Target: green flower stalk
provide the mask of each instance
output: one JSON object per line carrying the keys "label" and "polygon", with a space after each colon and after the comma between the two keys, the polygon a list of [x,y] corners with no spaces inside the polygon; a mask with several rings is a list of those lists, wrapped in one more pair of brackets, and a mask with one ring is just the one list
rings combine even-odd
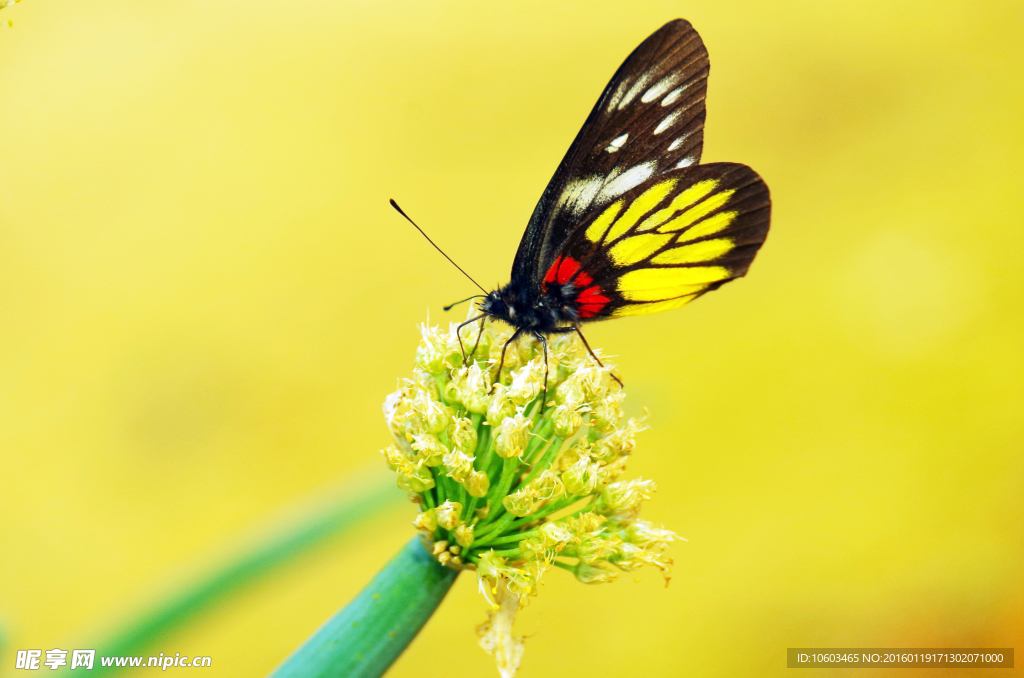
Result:
{"label": "green flower stalk", "polygon": [[446,568],[475,570],[480,591],[489,604],[488,621],[478,628],[482,646],[495,657],[502,678],[514,675],[523,651],[523,641],[510,631],[516,611],[526,604],[543,575],[553,568],[564,569],[586,584],[606,583],[645,564],[659,568],[668,582],[672,560],[667,551],[676,534],[638,518],[640,507],[656,491],[653,480],[621,480],[638,433],[645,428],[642,419],[624,419],[622,403],[626,393],[612,376],[613,364],[599,365],[573,333],[549,336],[546,365],[542,343],[528,336],[510,344],[499,376],[498,361],[512,330],[489,321],[481,333],[476,324],[464,327],[460,338],[453,322],[447,331],[423,324],[413,375],[384,401],[384,414],[395,442],[382,452],[399,485],[421,509],[413,522],[430,554]]}

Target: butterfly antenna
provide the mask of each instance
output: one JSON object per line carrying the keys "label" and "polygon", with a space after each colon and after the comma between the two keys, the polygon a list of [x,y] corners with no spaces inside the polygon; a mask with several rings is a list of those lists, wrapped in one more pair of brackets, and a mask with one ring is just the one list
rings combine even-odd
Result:
{"label": "butterfly antenna", "polygon": [[476,298],[480,298],[485,295],[474,295],[470,297],[450,304],[443,307],[443,311],[448,311],[457,305],[461,304]]}
{"label": "butterfly antenna", "polygon": [[436,249],[454,266],[486,295],[488,292],[446,254],[400,207],[395,200],[391,199],[389,201],[392,207],[415,227],[427,240]]}

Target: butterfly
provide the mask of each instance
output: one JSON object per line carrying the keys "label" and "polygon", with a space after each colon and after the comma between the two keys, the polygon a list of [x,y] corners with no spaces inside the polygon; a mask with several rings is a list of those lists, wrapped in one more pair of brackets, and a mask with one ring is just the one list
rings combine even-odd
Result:
{"label": "butterfly", "polygon": [[702,150],[709,58],[702,40],[689,22],[679,19],[669,22],[643,41],[616,71],[567,152],[533,212],[515,257],[509,284],[484,295],[478,306],[480,314],[462,325],[494,318],[515,328],[498,365],[499,378],[508,345],[525,332],[547,346],[546,335],[576,331],[593,358],[600,364],[580,330],[580,324],[625,316],[646,315],[680,307],[746,273],[769,231],[770,199],[766,183],[748,166],[732,163],[699,164]]}

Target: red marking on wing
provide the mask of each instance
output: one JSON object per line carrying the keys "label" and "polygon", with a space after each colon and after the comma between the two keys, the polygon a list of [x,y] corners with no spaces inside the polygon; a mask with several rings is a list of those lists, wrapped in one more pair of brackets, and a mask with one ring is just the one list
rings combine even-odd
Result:
{"label": "red marking on wing", "polygon": [[556,282],[560,285],[564,285],[572,281],[576,287],[587,287],[594,279],[585,272],[580,271],[580,263],[571,257],[565,256],[559,256],[549,269],[544,279],[545,287],[550,284]]}
{"label": "red marking on wing", "polygon": [[545,286],[550,284],[556,282],[560,285],[565,285],[580,268],[580,264],[571,257],[558,257],[549,269],[544,279]]}
{"label": "red marking on wing", "polygon": [[557,258],[546,274],[544,280],[545,288],[554,283],[565,285],[571,281],[578,288],[583,288],[576,296],[575,301],[578,307],[578,313],[581,318],[595,317],[612,300],[603,294],[601,288],[596,285],[591,285],[593,278],[585,272],[580,270],[580,263],[570,257],[563,256]]}
{"label": "red marking on wing", "polygon": [[579,314],[581,318],[588,318],[597,315],[611,301],[607,296],[603,295],[600,287],[595,285],[582,290],[577,296],[576,301],[579,306]]}

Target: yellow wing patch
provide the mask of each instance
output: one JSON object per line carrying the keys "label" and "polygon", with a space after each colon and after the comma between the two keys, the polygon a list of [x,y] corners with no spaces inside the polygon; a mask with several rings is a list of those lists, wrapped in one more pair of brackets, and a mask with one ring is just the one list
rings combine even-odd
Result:
{"label": "yellow wing patch", "polygon": [[588,228],[585,235],[587,239],[595,243],[600,242],[604,234],[621,210],[623,206],[623,201],[619,200],[604,210],[601,214]]}
{"label": "yellow wing patch", "polygon": [[709,218],[704,217],[726,204],[734,193],[734,188],[714,193],[721,182],[716,179],[706,179],[686,188],[665,207],[655,212],[638,224],[639,220],[660,204],[674,189],[679,179],[672,178],[654,185],[633,200],[623,213],[624,201],[620,200],[605,209],[586,230],[587,239],[595,243],[613,243],[607,254],[617,266],[632,266],[653,257],[656,264],[688,264],[709,261],[729,251],[732,246],[731,240],[719,238],[709,242],[674,248],[667,251],[662,250],[673,243],[677,233],[688,242],[724,231],[738,216],[736,211],[722,212]]}
{"label": "yellow wing patch", "polygon": [[618,266],[626,266],[642,261],[655,253],[672,240],[673,234],[641,234],[624,239],[609,250],[609,255]]}
{"label": "yellow wing patch", "polygon": [[681,237],[685,238],[686,241],[691,241],[718,233],[726,229],[737,217],[738,213],[734,211],[721,212],[696,224],[684,232]]}
{"label": "yellow wing patch", "polygon": [[685,305],[696,298],[696,294],[694,294],[664,301],[648,303],[635,303],[622,306],[616,309],[611,315],[615,317],[645,315],[657,313],[663,311],[679,308]]}
{"label": "yellow wing patch", "polygon": [[[599,221],[603,221],[611,208],[601,215],[587,230],[586,237],[593,242],[611,242],[625,233],[645,214],[659,204],[673,189],[679,179],[673,178],[654,185],[632,201],[625,213],[607,230],[605,225],[597,227]],[[617,208],[610,218],[614,218],[618,212]]]}
{"label": "yellow wing patch", "polygon": [[691,264],[707,262],[722,256],[733,248],[733,241],[727,238],[718,238],[672,248],[660,253],[652,259],[652,264]]}
{"label": "yellow wing patch", "polygon": [[669,206],[655,213],[638,226],[637,230],[641,232],[650,230],[661,225],[678,212],[689,207],[709,194],[719,185],[720,180],[709,179],[697,183],[683,191],[671,202]]}
{"label": "yellow wing patch", "polygon": [[728,202],[735,190],[731,189],[715,194],[683,212],[677,217],[666,222],[658,227],[658,232],[678,232],[696,222]]}
{"label": "yellow wing patch", "polygon": [[711,283],[728,279],[731,274],[728,268],[717,266],[701,266],[703,267],[645,268],[626,273],[619,278],[618,290],[626,301],[655,301],[668,300],[679,296],[698,293]]}

